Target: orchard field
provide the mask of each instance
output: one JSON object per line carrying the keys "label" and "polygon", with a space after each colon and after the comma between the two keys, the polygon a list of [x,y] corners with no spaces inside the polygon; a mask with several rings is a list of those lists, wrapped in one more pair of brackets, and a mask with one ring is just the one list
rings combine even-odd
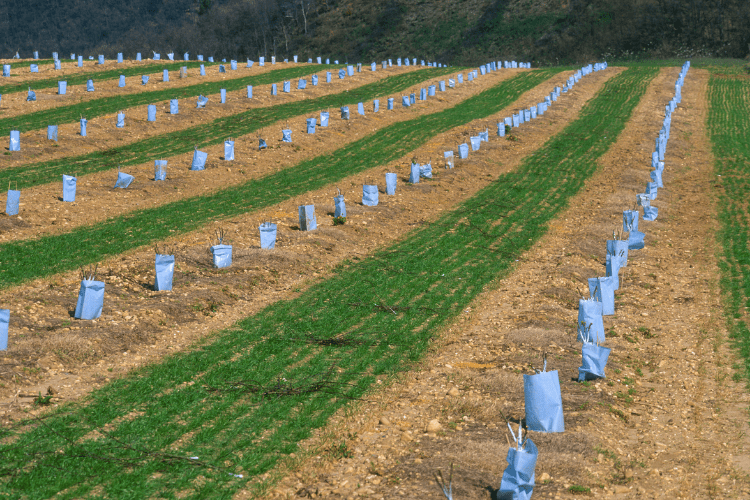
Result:
{"label": "orchard field", "polygon": [[[559,372],[566,432],[528,434],[539,448],[534,498],[745,498],[750,495],[748,417],[750,267],[749,224],[750,78],[737,61],[695,60],[687,73],[672,124],[656,221],[640,221],[646,248],[631,251],[616,294],[616,314],[604,318],[610,356],[605,379],[577,383],[582,351],[575,335],[579,300],[590,278],[605,275],[605,245],[650,179],[651,153],[684,60],[609,66],[585,75],[538,117],[498,136],[498,122],[542,101],[581,68],[499,68],[469,79],[474,68],[399,66],[346,72],[346,65],[276,63],[219,72],[219,64],[187,65],[187,78],[177,77],[178,66],[156,61],[53,66],[39,60],[40,74],[27,73],[29,61],[14,62],[11,76],[0,81],[0,131],[20,130],[21,151],[2,146],[0,180],[21,191],[19,215],[0,215],[0,309],[10,309],[8,349],[0,352],[0,497],[17,498],[444,498],[432,475],[453,469],[454,499],[490,499],[500,484],[510,437],[505,422],[524,418],[523,379],[544,363]],[[83,268],[106,284],[103,312],[97,320],[73,319]],[[154,249],[176,256],[172,291],[154,291]],[[216,269],[208,251],[219,231],[233,248],[232,266]],[[268,220],[279,227],[275,249],[261,249],[258,226]],[[301,231],[298,206],[315,205],[318,229]],[[457,146],[486,131],[489,140],[460,160]],[[77,176],[76,201],[63,202],[61,175]],[[409,183],[412,162],[432,165],[432,177]],[[335,223],[333,198],[341,191],[347,203],[345,224]],[[361,204],[363,184],[379,186],[378,206]],[[330,112],[330,123],[307,134],[306,119]],[[190,170],[195,149],[208,153],[205,171]],[[167,160],[167,179],[154,181],[154,160]],[[135,176],[128,189],[114,189],[119,170]],[[398,175],[395,196],[384,192],[387,172]],[[225,159],[225,139],[234,140],[234,160]],[[444,151],[455,151],[454,168],[445,169]],[[58,141],[47,140],[47,125],[58,125]],[[66,95],[56,92],[62,70],[68,83]],[[117,113],[125,113],[125,127],[115,127]],[[88,120],[86,137],[79,134],[81,117]],[[195,107],[199,94],[209,98],[206,107]],[[26,101],[29,87],[36,91],[37,101]],[[147,120],[150,104],[156,107],[155,121]],[[291,142],[282,141],[282,130],[291,130]]]}

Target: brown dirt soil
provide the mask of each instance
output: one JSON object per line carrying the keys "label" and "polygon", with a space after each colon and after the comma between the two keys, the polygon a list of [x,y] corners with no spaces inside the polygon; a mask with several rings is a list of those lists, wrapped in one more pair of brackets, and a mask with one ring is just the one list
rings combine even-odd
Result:
{"label": "brown dirt soil", "polygon": [[[356,260],[393,241],[417,225],[427,223],[511,169],[574,118],[584,103],[610,78],[622,69],[612,69],[586,77],[542,117],[517,130],[517,142],[494,138],[466,160],[456,161],[456,168],[447,171],[435,162],[434,179],[413,185],[407,183],[410,158],[435,158],[484,127],[490,127],[521,105],[536,102],[561,80],[559,75],[522,95],[515,104],[492,116],[446,132],[401,159],[338,182],[347,197],[347,220],[344,226],[332,226],[334,185],[312,192],[273,207],[222,222],[234,247],[234,262],[230,269],[216,270],[211,267],[208,245],[218,224],[212,224],[202,230],[167,242],[178,258],[173,292],[153,292],[153,251],[141,248],[100,264],[99,278],[106,282],[106,299],[102,317],[94,321],[75,321],[71,319],[80,280],[75,271],[0,292],[0,304],[11,305],[10,349],[0,356],[0,412],[4,425],[23,416],[26,409],[37,413],[30,396],[53,386],[58,402],[75,399],[132,368],[158,360],[172,352],[189,347],[196,340],[257,311],[276,300],[290,298],[324,275],[344,259]],[[398,172],[399,186],[395,197],[381,195],[379,207],[365,207],[360,204],[362,183],[369,179],[380,179],[389,171]],[[279,233],[275,250],[260,252],[257,225],[268,218],[279,224]],[[319,229],[306,234],[297,230],[297,205],[313,202],[316,206]]]}
{"label": "brown dirt soil", "polygon": [[[81,225],[89,224],[133,210],[159,206],[180,199],[205,194],[288,168],[304,160],[328,153],[360,139],[385,126],[448,108],[517,74],[509,71],[491,73],[485,77],[442,93],[407,108],[395,105],[392,111],[385,110],[385,98],[381,99],[383,106],[379,113],[372,113],[372,103],[366,103],[365,116],[358,116],[355,103],[350,103],[350,120],[340,120],[339,109],[330,109],[329,127],[316,127],[316,134],[307,134],[305,120],[312,115],[301,115],[283,123],[276,123],[251,134],[235,138],[235,161],[224,162],[224,143],[200,149],[208,154],[206,171],[191,172],[192,152],[168,158],[168,176],[165,182],[155,182],[153,161],[122,169],[136,178],[128,189],[113,189],[117,176],[116,169],[79,177],[76,200],[72,203],[62,202],[61,181],[22,190],[19,216],[0,215],[0,241],[20,240],[45,234],[64,232]],[[169,103],[164,104],[166,117],[157,124],[139,120],[128,131],[130,142],[191,126],[195,122],[207,122],[223,116],[235,114],[250,108],[272,105],[270,94],[250,101],[243,97],[228,95],[228,105],[211,105],[205,110],[190,109],[174,117],[168,114]],[[346,79],[335,85],[320,85],[309,92],[294,92],[272,102],[289,102],[347,90],[383,78],[384,74],[366,72]],[[100,140],[89,147],[107,149],[117,144],[118,132],[103,127],[98,134]],[[28,148],[29,156],[42,149],[53,150],[46,155],[53,155],[56,148],[42,144]],[[281,130],[287,127],[292,130],[292,143],[281,142]],[[269,148],[258,152],[258,136],[265,138]],[[426,81],[422,87],[438,82],[445,77]],[[16,219],[23,223],[11,225],[5,222]],[[557,77],[555,81],[568,77],[568,72]],[[1,193],[0,202],[4,207],[5,193]]]}
{"label": "brown dirt soil", "polygon": [[[745,387],[732,381],[734,353],[727,344],[718,286],[713,160],[705,131],[708,72],[691,68],[683,88],[683,100],[673,117],[663,187],[653,204],[660,209],[657,221],[639,223],[646,234],[646,249],[630,252],[628,265],[621,273],[615,316],[604,317],[611,352],[605,380],[583,384],[574,381],[581,363],[580,346],[575,340],[578,291],[586,288],[586,278],[604,275],[605,240],[622,224],[622,210],[633,207],[634,198],[648,180],[651,151],[679,68],[665,68],[653,82],[617,142],[600,161],[600,169],[512,273],[483,294],[447,332],[418,372],[410,372],[335,419],[283,466],[262,478],[267,481],[237,497],[255,496],[283,477],[265,498],[444,498],[432,475],[440,469],[446,478],[452,462],[455,466],[453,489],[456,500],[493,498],[505,468],[508,443],[504,416],[516,421],[524,415],[522,372],[531,375],[547,351],[550,369],[559,371],[567,431],[561,434],[529,433],[540,450],[533,498],[750,498],[750,468],[747,408],[750,398]],[[440,430],[426,432],[431,420],[438,420]]]}
{"label": "brown dirt soil", "polygon": [[[82,73],[93,73],[95,92],[88,92],[85,84],[67,86],[66,94],[60,96],[56,87],[37,89],[30,85],[37,97],[36,101],[26,101],[27,90],[4,94],[0,103],[0,118],[6,118],[27,113],[35,112],[108,97],[134,94],[150,91],[176,89],[200,83],[228,80],[263,74],[276,69],[282,69],[286,65],[260,67],[256,64],[251,68],[246,68],[246,63],[238,64],[238,69],[232,72],[226,64],[227,73],[220,73],[218,65],[205,66],[206,76],[200,76],[199,68],[188,68],[186,78],[179,78],[179,71],[170,70],[168,83],[163,81],[163,67],[158,64],[148,64],[132,62],[125,62],[115,68],[106,64],[103,68],[97,65],[93,70],[71,72],[63,70],[45,74],[37,78],[33,74],[0,79],[1,84],[11,84],[23,82],[56,78],[60,81],[65,81],[67,76]],[[109,71],[113,69],[124,69],[130,67],[144,67],[143,75],[149,75],[150,79],[146,85],[142,85],[141,75],[126,77],[126,87],[119,87],[119,78],[98,80],[95,75],[97,71]]]}

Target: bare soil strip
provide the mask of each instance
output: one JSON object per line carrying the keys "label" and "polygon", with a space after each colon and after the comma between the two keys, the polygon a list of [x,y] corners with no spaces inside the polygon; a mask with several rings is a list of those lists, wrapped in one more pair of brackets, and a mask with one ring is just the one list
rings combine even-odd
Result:
{"label": "bare soil strip", "polygon": [[[178,261],[174,290],[170,293],[152,293],[153,252],[140,250],[112,259],[100,266],[100,276],[107,284],[104,314],[99,320],[84,323],[70,320],[79,284],[77,273],[68,273],[13,289],[0,295],[0,303],[12,303],[11,347],[0,359],[3,383],[0,411],[4,411],[4,425],[17,418],[33,401],[18,394],[34,394],[51,386],[59,401],[77,398],[119,374],[184,348],[196,340],[268,305],[273,301],[293,297],[344,259],[356,259],[400,237],[415,225],[427,223],[516,166],[527,156],[576,117],[581,107],[619,68],[586,77],[542,117],[517,130],[516,141],[494,138],[450,172],[435,166],[434,179],[413,186],[406,183],[410,158],[433,158],[485,127],[493,128],[496,122],[517,108],[511,107],[487,118],[450,131],[401,159],[344,180],[338,185],[347,196],[347,224],[332,227],[334,185],[290,200],[266,210],[223,222],[234,248],[234,265],[228,270],[213,270],[207,250],[215,225],[170,242]],[[368,179],[380,180],[386,171],[398,172],[400,186],[395,197],[382,196],[379,207],[360,206],[361,186]],[[258,223],[271,218],[280,224],[276,250],[260,252],[257,230]],[[315,203],[320,227],[310,234],[297,231],[297,206],[302,203]],[[543,97],[560,78],[545,83],[523,95],[516,103],[529,105]]]}
{"label": "bare soil strip", "polygon": [[[584,384],[574,381],[581,358],[575,332],[578,298],[587,278],[604,275],[605,241],[622,222],[622,210],[632,207],[635,193],[642,192],[648,179],[651,151],[679,68],[665,68],[651,85],[617,143],[601,161],[601,169],[540,242],[519,263],[515,272],[481,297],[445,334],[445,341],[424,364],[424,369],[389,386],[376,400],[353,409],[310,442],[307,453],[288,462],[292,472],[267,497],[384,498],[443,498],[432,476],[439,469],[446,477],[451,463],[455,463],[454,499],[492,499],[506,465],[508,442],[504,416],[516,421],[524,415],[522,375],[541,365],[543,352],[548,352],[549,368],[559,370],[565,413],[565,434],[529,433],[541,452],[536,468],[535,498],[584,498],[607,496],[618,498],[747,498],[750,494],[750,466],[747,409],[750,397],[744,387],[731,380],[735,355],[726,344],[718,284],[713,162],[705,133],[707,72],[691,68],[683,88],[683,101],[673,117],[663,188],[653,204],[660,208],[658,221],[640,223],[646,234],[646,249],[630,252],[628,266],[621,274],[615,317],[605,317],[610,355],[606,380]],[[441,424],[427,432],[432,419]]]}
{"label": "bare soil strip", "polygon": [[[78,226],[90,224],[134,210],[161,206],[177,200],[209,193],[283,170],[304,161],[333,151],[394,123],[441,111],[518,74],[514,72],[494,72],[482,78],[421,101],[410,107],[394,106],[394,110],[387,112],[384,98],[379,113],[372,113],[372,102],[366,103],[366,115],[361,117],[356,111],[356,103],[350,107],[350,120],[341,120],[339,109],[331,109],[329,127],[316,127],[316,134],[306,134],[306,121],[311,115],[301,115],[283,123],[277,123],[245,136],[232,138],[235,142],[235,161],[224,161],[224,144],[202,148],[208,155],[206,171],[191,172],[192,152],[168,158],[168,176],[166,181],[155,182],[153,161],[122,169],[137,178],[128,189],[113,189],[118,174],[113,170],[82,176],[78,180],[76,202],[68,203],[62,201],[62,182],[23,189],[19,214],[21,223],[6,225],[0,219],[0,241],[12,241],[69,231]],[[239,97],[226,105],[212,105],[208,114],[191,108],[184,115],[167,115],[169,123],[158,125],[140,120],[127,132],[133,142],[145,137],[169,132],[193,125],[197,121],[204,122],[243,111],[248,108],[247,102],[253,102],[252,107],[260,107],[330,94],[370,83],[380,78],[377,73],[361,74],[358,78],[352,77],[338,85],[309,92],[294,92],[276,101],[267,96],[259,98],[257,103]],[[110,130],[102,130],[102,149],[111,148],[118,135]],[[522,102],[527,106],[542,99],[544,89]],[[281,139],[283,127],[292,130],[292,143],[284,143]],[[263,137],[269,145],[268,149],[258,151],[258,137]],[[568,71],[556,76],[548,85],[562,81],[570,75]],[[422,161],[431,160],[436,163],[442,158],[443,150]],[[423,82],[423,88],[447,78],[442,77]],[[1,193],[0,204],[4,204],[5,195]]]}

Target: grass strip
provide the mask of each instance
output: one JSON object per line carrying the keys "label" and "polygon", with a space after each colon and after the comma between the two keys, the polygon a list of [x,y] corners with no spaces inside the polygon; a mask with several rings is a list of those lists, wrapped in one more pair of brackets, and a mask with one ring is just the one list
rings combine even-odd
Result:
{"label": "grass strip", "polygon": [[76,74],[65,74],[63,69],[58,77],[41,80],[31,80],[4,85],[0,85],[0,94],[8,94],[27,91],[30,86],[33,90],[37,90],[49,88],[56,88],[60,80],[66,81],[69,86],[86,84],[89,79],[96,81],[112,80],[118,79],[121,74],[127,77],[136,76],[158,72],[164,69],[171,71],[179,71],[181,67],[186,66],[189,68],[197,68],[202,64],[209,66],[217,65],[222,63],[205,63],[188,61],[186,62],[169,62],[168,64],[150,63],[135,67],[127,67],[102,71],[94,71],[86,73]]}
{"label": "grass strip", "polygon": [[[53,63],[55,61],[52,59],[41,59],[37,60],[28,60],[13,62],[10,63],[11,69],[15,69],[22,68],[29,69],[31,64],[44,65],[48,65]],[[3,64],[8,64],[7,62]]]}
{"label": "grass strip", "polygon": [[[0,490],[30,499],[99,497],[229,498],[251,478],[267,471],[352,398],[362,397],[378,378],[404,370],[423,355],[431,339],[496,278],[508,272],[516,259],[546,232],[547,226],[597,169],[597,162],[618,136],[657,71],[637,67],[612,78],[582,110],[579,118],[522,163],[518,170],[504,175],[431,225],[410,232],[404,240],[358,263],[342,263],[331,278],[314,286],[295,300],[277,302],[189,352],[181,353],[101,388],[83,403],[66,405],[19,435],[6,431],[7,444],[0,445],[3,461],[0,465]],[[298,339],[342,339],[333,346]]]}
{"label": "grass strip", "polygon": [[[50,182],[58,182],[62,174],[74,171],[80,176],[110,169],[165,158],[192,151],[195,146],[204,147],[223,142],[226,137],[240,137],[279,121],[303,114],[347,103],[363,101],[401,91],[426,80],[446,74],[454,70],[444,68],[418,70],[385,78],[348,91],[312,99],[252,109],[181,130],[154,136],[147,139],[123,146],[73,157],[60,158],[48,161],[15,166],[0,170],[0,184],[13,179],[22,189]],[[283,76],[290,78],[289,74],[270,74],[254,77],[255,85],[279,80]],[[225,82],[218,82],[212,85],[219,87],[227,86]],[[242,88],[247,81],[244,77],[238,87]],[[151,97],[142,98],[146,102],[155,102]]]}
{"label": "grass strip", "polygon": [[218,94],[222,88],[231,91],[243,89],[248,85],[259,86],[301,77],[320,71],[320,66],[302,65],[272,71],[258,75],[254,75],[213,82],[207,82],[183,87],[107,97],[11,117],[0,120],[0,136],[8,136],[11,130],[25,132],[46,128],[50,124],[76,123],[83,117],[91,119],[130,108],[175,98],[196,97],[200,94]]}
{"label": "grass strip", "polygon": [[744,360],[744,367],[740,372],[750,379],[750,332],[748,312],[750,305],[750,233],[748,229],[750,190],[750,109],[750,81],[746,78],[736,78],[711,75],[709,82],[709,112],[707,125],[715,159],[715,172],[721,188],[717,190],[720,229],[717,234],[721,247],[718,257],[720,272],[720,285],[724,302],[724,309],[730,337]]}
{"label": "grass strip", "polygon": [[[559,70],[536,70],[507,80],[449,109],[389,126],[331,153],[319,156],[278,172],[206,195],[188,198],[154,208],[130,212],[90,226],[79,227],[68,233],[46,236],[32,240],[11,242],[0,245],[0,288],[8,287],[22,282],[76,268],[134,248],[197,229],[212,220],[231,217],[278,203],[293,196],[323,187],[355,173],[381,165],[401,157],[440,133],[475,119],[487,116],[511,104],[523,93],[549,78]],[[259,115],[258,120],[277,120],[284,114],[273,108]],[[300,106],[320,105],[320,103],[291,103],[285,108],[288,113],[300,113]],[[230,119],[225,126],[237,126],[246,120]],[[242,135],[223,131],[219,137]],[[255,121],[248,121],[246,126],[256,126]],[[335,101],[340,96],[329,96]]]}

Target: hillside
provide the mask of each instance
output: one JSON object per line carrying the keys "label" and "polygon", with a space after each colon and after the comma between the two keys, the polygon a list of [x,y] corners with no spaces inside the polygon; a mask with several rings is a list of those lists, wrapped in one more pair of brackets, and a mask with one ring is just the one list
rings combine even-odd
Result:
{"label": "hillside", "polygon": [[585,61],[595,59],[619,59],[709,56],[743,58],[750,49],[750,4],[741,0],[706,1],[646,0],[182,0],[167,0],[157,3],[142,1],[129,2],[125,9],[111,1],[80,0],[69,4],[49,6],[39,0],[7,5],[0,26],[0,54],[8,58],[18,50],[27,58],[36,49],[46,58],[53,51],[67,52],[104,53],[111,57],[120,51],[131,57],[138,51],[149,54],[151,50],[199,53],[224,58],[254,58],[274,55],[282,59],[297,55],[305,59],[319,55],[348,61],[375,60],[398,54],[455,64],[475,64],[493,58],[532,60],[536,65]]}

